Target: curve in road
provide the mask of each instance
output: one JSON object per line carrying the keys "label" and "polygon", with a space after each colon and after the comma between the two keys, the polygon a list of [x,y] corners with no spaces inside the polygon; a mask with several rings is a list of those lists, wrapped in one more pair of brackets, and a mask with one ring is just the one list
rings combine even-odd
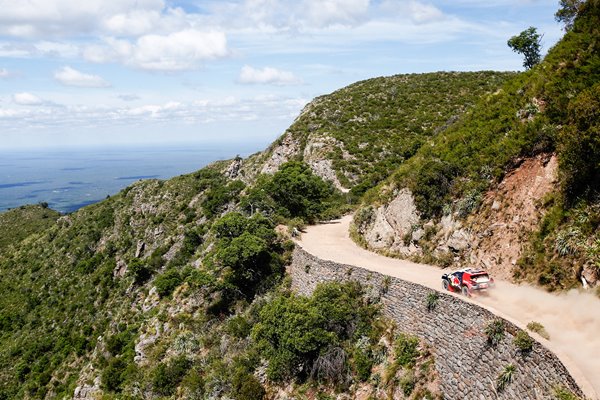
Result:
{"label": "curve in road", "polygon": [[[543,324],[550,336],[550,342],[532,333],[536,338],[557,355],[589,398],[597,399],[600,392],[600,300],[591,294],[574,291],[558,295],[546,292],[540,289],[528,286],[516,285],[509,282],[496,280],[496,288],[487,295],[468,299],[523,328],[532,320]],[[423,285],[435,290],[441,290],[441,269],[430,265],[413,263],[409,261],[387,257],[365,250],[354,243],[349,236],[349,228],[353,216],[346,216],[341,219],[330,223],[308,227],[298,243],[306,251],[319,258],[345,264],[353,265]]]}

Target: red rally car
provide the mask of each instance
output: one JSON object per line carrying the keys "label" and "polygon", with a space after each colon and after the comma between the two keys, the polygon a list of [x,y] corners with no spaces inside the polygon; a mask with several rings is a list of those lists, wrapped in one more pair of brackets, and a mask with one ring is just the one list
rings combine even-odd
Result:
{"label": "red rally car", "polygon": [[481,293],[486,291],[494,286],[494,281],[486,271],[473,269],[469,268],[465,268],[451,273],[442,275],[442,284],[444,289],[453,292],[460,292],[465,296],[469,297],[476,293]]}

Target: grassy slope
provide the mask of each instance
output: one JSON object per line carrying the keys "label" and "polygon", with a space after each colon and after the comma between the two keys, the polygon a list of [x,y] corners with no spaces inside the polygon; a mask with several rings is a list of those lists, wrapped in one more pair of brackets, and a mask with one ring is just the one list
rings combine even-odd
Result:
{"label": "grassy slope", "polygon": [[24,206],[4,212],[0,214],[0,251],[11,245],[17,244],[27,237],[33,234],[42,232],[52,226],[60,216],[60,213],[39,205],[32,205],[28,206]]}
{"label": "grassy slope", "polygon": [[112,274],[118,260],[132,260],[139,241],[145,242],[149,252],[160,246],[174,249],[174,254],[187,233],[198,228],[195,217],[204,213],[201,201],[188,208],[193,197],[213,186],[222,187],[224,179],[217,174],[197,173],[165,181],[144,181],[136,184],[109,199],[83,209],[65,218],[42,234],[24,240],[16,251],[9,251],[0,257],[0,335],[0,398],[35,397],[43,397],[48,393],[71,395],[80,370],[86,361],[80,357],[95,348],[97,337],[115,330],[116,324],[122,323],[124,328],[137,329],[146,317],[131,308],[136,299],[130,299],[126,291],[132,284],[132,279],[115,279]]}
{"label": "grassy slope", "polygon": [[[291,295],[286,291],[267,294],[282,278],[284,258],[289,256],[290,245],[274,233],[274,222],[256,213],[252,218],[233,213],[218,217],[241,201],[240,183],[227,181],[220,172],[227,164],[221,163],[191,174],[164,181],[153,180],[138,182],[117,195],[65,217],[44,232],[26,239],[0,255],[0,398],[70,398],[78,384],[101,378],[104,399],[142,398],[139,392],[152,393],[157,398],[202,398],[206,395],[227,396],[240,400],[260,398],[263,388],[252,374],[270,345],[268,341],[255,348],[250,337],[252,327],[260,321],[259,309],[274,295],[285,303]],[[308,379],[306,374],[320,353],[333,344],[354,353],[358,339],[365,353],[357,353],[347,360],[352,372],[359,356],[362,379],[368,379],[372,360],[383,332],[374,307],[366,304],[356,289],[349,288],[358,304],[365,304],[365,315],[357,315],[355,306],[348,308],[346,295],[334,300],[343,288],[326,289],[328,300],[318,300],[314,308],[324,304],[342,320],[331,328],[332,318],[323,317],[320,310],[309,310],[311,328],[296,329],[297,319],[292,313],[289,327],[300,344],[291,341],[288,346],[296,353],[293,360],[285,359],[290,349],[282,349],[278,360],[289,367],[284,379]],[[311,180],[302,174],[281,176],[288,181],[288,194],[295,195],[311,188]],[[135,362],[135,345],[145,338],[150,343],[145,349],[145,362]],[[291,312],[274,304],[277,318],[285,318]],[[329,185],[313,176],[312,185]],[[308,303],[303,297],[295,301],[305,309]],[[304,363],[304,367],[296,371],[297,361]],[[325,199],[317,198],[311,202],[321,204]],[[364,329],[354,329],[360,321]],[[124,262],[129,270],[122,274]]]}
{"label": "grassy slope", "polygon": [[322,157],[332,160],[333,167],[341,183],[358,195],[388,176],[391,171],[414,154],[431,137],[444,130],[475,104],[480,96],[496,91],[507,80],[515,75],[514,73],[485,71],[481,72],[444,72],[402,75],[376,78],[359,82],[314,100],[288,130],[288,134],[301,142],[301,152],[308,142],[317,140],[322,137],[331,137],[342,143],[343,150],[337,146],[331,146]]}

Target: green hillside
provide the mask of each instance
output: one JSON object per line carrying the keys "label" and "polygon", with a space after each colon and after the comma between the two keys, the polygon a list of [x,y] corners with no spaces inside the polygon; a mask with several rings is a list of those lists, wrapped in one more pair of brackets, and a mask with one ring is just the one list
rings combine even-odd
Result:
{"label": "green hillside", "polygon": [[[284,268],[294,244],[273,229],[278,222],[312,220],[339,208],[341,195],[301,163],[291,161],[272,176],[260,178],[254,187],[248,189],[239,181],[226,178],[222,172],[229,164],[223,161],[192,174],[165,181],[141,181],[110,198],[66,216],[44,232],[0,253],[0,399],[33,398],[71,398],[76,389],[103,399],[144,398],[148,392],[155,398],[182,398],[199,399],[211,396],[239,399],[261,399],[269,388],[297,381],[296,390],[312,394],[322,383],[324,391],[346,390],[352,382],[369,381],[372,368],[396,354],[395,346],[411,348],[410,363],[394,365],[393,376],[408,374],[410,389],[434,395],[424,386],[433,379],[433,371],[413,373],[416,358],[430,366],[433,358],[417,338],[393,339],[388,347],[379,345],[382,335],[388,335],[392,324],[380,315],[379,309],[357,285],[323,285],[311,299],[292,295],[283,279]],[[254,375],[262,360],[269,360],[269,386],[263,386]],[[331,370],[320,367],[331,348],[345,360]],[[243,211],[249,202],[262,211],[251,214]],[[388,390],[406,390],[395,383]],[[275,328],[273,321],[286,322]]]}
{"label": "green hillside", "polygon": [[0,252],[10,245],[16,245],[29,236],[33,234],[42,232],[51,227],[57,220],[61,216],[58,212],[48,209],[46,205],[33,205],[29,206],[24,206],[1,213],[0,214]]}
{"label": "green hillside", "polygon": [[[166,181],[144,180],[101,202],[62,217],[40,207],[28,207],[0,215],[0,290],[0,399],[72,398],[75,390],[103,399],[231,398],[236,400],[259,399],[280,389],[297,399],[325,399],[363,383],[394,398],[443,398],[435,386],[434,359],[423,343],[394,331],[392,323],[381,316],[376,300],[357,285],[323,285],[308,299],[291,293],[284,274],[293,246],[285,227],[336,217],[362,201],[363,206],[386,204],[398,188],[410,187],[425,223],[464,206],[464,219],[477,212],[481,195],[507,173],[517,160],[540,153],[557,153],[560,163],[560,183],[544,202],[545,216],[516,269],[516,275],[557,289],[569,287],[574,282],[573,264],[583,262],[598,263],[600,210],[598,195],[600,171],[600,48],[600,4],[588,1],[573,28],[537,68],[525,73],[444,73],[398,76],[364,81],[315,100],[286,132],[301,145],[272,175],[244,175],[245,167],[259,169],[284,138],[263,153],[243,162],[239,159],[216,163],[197,172]],[[319,156],[331,162],[341,184],[353,190],[347,196],[312,171],[303,149],[323,138],[338,144],[324,147]],[[25,231],[14,230],[15,223],[29,213]]]}
{"label": "green hillside", "polygon": [[400,75],[371,79],[359,82],[314,100],[285,133],[301,144],[297,152],[300,156],[309,144],[322,141],[328,144],[319,150],[318,158],[331,160],[333,168],[341,184],[357,196],[387,177],[389,173],[408,159],[429,139],[453,124],[462,114],[473,106],[481,96],[493,93],[516,73],[484,71],[480,72],[446,72]]}

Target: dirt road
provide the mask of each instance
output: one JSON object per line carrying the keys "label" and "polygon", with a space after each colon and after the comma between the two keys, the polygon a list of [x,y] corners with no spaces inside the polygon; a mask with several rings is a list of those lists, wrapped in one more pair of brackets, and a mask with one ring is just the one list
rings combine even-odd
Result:
{"label": "dirt road", "polygon": [[[532,320],[543,324],[550,336],[550,341],[546,341],[538,336],[534,336],[557,354],[588,396],[597,399],[600,392],[600,299],[590,294],[573,291],[562,295],[555,295],[536,288],[515,285],[508,282],[496,281],[498,287],[487,296],[481,296],[470,300],[509,320],[522,328]],[[333,223],[308,227],[299,242],[302,248],[319,258],[345,264],[353,265],[420,284],[436,290],[441,290],[441,268],[382,256],[360,248],[348,237],[351,216],[347,216]]]}

